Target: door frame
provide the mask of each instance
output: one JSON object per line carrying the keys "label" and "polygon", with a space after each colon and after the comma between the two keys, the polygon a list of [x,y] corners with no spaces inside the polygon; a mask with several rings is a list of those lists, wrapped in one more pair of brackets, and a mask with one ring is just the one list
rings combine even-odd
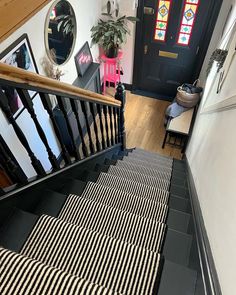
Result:
{"label": "door frame", "polygon": [[[200,45],[197,62],[195,66],[195,70],[192,75],[191,80],[193,81],[197,79],[199,75],[206,55],[212,36],[219,14],[223,0],[213,0],[208,15],[208,20],[205,32],[202,37],[200,41]],[[139,4],[137,10],[137,16],[141,21],[136,23],[135,45],[134,56],[133,79],[132,87],[132,91],[139,90],[137,85],[139,84],[138,64],[140,64],[139,61],[140,61],[139,56],[143,54],[142,37],[142,28],[143,16],[144,16],[143,12],[144,0],[139,0]]]}

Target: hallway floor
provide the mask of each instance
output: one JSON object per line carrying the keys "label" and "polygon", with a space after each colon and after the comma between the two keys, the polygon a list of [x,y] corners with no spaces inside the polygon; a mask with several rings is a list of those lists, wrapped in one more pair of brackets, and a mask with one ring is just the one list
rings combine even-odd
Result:
{"label": "hallway floor", "polygon": [[126,120],[127,148],[135,147],[139,147],[146,150],[173,157],[177,159],[181,159],[182,155],[180,149],[174,147],[167,144],[163,150],[162,148],[162,144],[165,134],[164,121],[164,117],[165,111],[167,107],[170,103],[166,101],[159,100],[141,96],[135,95],[127,91],[127,99],[125,115]]}

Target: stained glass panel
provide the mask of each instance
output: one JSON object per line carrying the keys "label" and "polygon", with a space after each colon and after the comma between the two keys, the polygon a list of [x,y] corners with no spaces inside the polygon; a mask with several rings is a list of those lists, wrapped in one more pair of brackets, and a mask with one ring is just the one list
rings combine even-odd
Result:
{"label": "stained glass panel", "polygon": [[185,0],[184,8],[183,13],[181,24],[179,32],[178,43],[180,45],[185,45],[183,46],[189,45],[191,38],[192,31],[195,21],[198,8],[200,0]]}
{"label": "stained glass panel", "polygon": [[169,14],[172,0],[159,0],[158,3],[157,16],[155,34],[154,39],[158,41],[160,41],[164,42],[166,37],[166,32],[168,25]]}

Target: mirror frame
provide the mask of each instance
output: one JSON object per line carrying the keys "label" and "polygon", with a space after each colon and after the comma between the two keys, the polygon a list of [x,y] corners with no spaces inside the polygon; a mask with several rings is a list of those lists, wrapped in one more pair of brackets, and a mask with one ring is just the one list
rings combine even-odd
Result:
{"label": "mirror frame", "polygon": [[[47,56],[51,63],[52,63],[56,66],[62,66],[69,62],[73,54],[75,47],[77,36],[77,24],[75,11],[71,3],[67,0],[57,0],[53,2],[48,11],[45,22],[44,31],[44,39],[46,52]],[[61,1],[66,1],[71,7],[73,11],[75,18],[75,35],[72,46],[71,51],[69,55],[66,60],[62,64],[58,64],[52,59],[49,47],[48,36],[48,29],[50,18],[50,14],[53,8]]]}

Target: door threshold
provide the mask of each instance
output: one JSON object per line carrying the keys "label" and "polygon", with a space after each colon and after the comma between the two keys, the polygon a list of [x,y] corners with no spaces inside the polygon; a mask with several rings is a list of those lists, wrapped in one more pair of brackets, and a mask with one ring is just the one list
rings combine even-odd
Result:
{"label": "door threshold", "polygon": [[137,95],[144,96],[156,99],[172,102],[174,98],[174,97],[167,96],[165,95],[152,92],[141,90],[139,90],[135,89],[137,90],[132,90],[131,93]]}

